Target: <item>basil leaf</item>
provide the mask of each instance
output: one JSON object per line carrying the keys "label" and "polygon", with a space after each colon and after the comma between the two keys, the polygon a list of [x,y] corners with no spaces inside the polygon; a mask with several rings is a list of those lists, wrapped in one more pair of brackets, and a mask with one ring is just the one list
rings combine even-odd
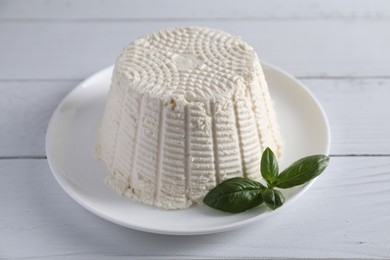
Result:
{"label": "basil leaf", "polygon": [[266,205],[273,210],[283,205],[285,199],[281,192],[277,190],[266,188],[268,189],[263,190],[262,192],[262,196]]}
{"label": "basil leaf", "polygon": [[327,166],[329,162],[329,157],[325,155],[313,155],[301,159],[295,162],[279,174],[276,184],[276,187],[283,188],[289,188],[306,183],[307,182],[316,177],[324,171]]}
{"label": "basil leaf", "polygon": [[263,153],[262,155],[261,162],[261,173],[262,177],[266,180],[269,185],[272,185],[275,180],[276,180],[278,176],[279,170],[277,159],[271,149],[267,147]]}
{"label": "basil leaf", "polygon": [[203,201],[205,204],[211,207],[225,212],[236,213],[242,212],[257,206],[263,203],[263,199],[261,194],[261,190],[266,188],[258,182],[248,179],[240,177],[235,178],[229,179],[221,183],[211,190],[205,197]]}

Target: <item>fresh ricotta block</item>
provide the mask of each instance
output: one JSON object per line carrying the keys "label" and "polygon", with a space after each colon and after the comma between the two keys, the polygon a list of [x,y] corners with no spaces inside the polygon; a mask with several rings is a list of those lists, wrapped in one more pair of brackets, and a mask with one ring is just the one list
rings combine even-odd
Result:
{"label": "fresh ricotta block", "polygon": [[94,153],[96,158],[104,163],[110,174],[107,179],[107,184],[119,193],[139,202],[167,209],[184,209],[195,203],[201,204],[207,192],[225,179],[242,176],[256,180],[262,180],[259,172],[261,152],[269,146],[279,158],[281,154],[282,143],[273,105],[259,60],[253,48],[238,37],[219,30],[196,27],[185,27],[164,30],[153,33],[137,40],[125,47],[116,62],[102,122],[98,130]]}

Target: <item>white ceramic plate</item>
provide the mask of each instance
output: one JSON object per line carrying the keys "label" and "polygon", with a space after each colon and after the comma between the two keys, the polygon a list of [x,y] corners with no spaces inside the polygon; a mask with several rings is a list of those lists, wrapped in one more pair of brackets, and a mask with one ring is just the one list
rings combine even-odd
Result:
{"label": "white ceramic plate", "polygon": [[[194,206],[188,209],[168,211],[137,203],[114,192],[105,185],[104,181],[108,173],[102,164],[94,160],[92,156],[92,149],[95,137],[95,131],[102,116],[107,92],[109,88],[113,66],[109,67],[95,74],[80,84],[68,94],[55,111],[49,124],[46,137],[46,151],[49,164],[54,176],[65,191],[78,203],[95,214],[107,220],[130,228],[154,233],[184,235],[202,234],[219,232],[233,229],[263,218],[273,213],[264,206],[261,206],[240,214],[230,214],[217,211],[205,206]],[[330,146],[330,132],[325,113],[318,102],[306,88],[291,76],[277,68],[268,64],[262,64],[272,97],[275,103],[277,114],[285,144],[284,156],[280,164],[281,169],[303,156],[314,154],[328,154]],[[285,194],[287,204],[307,190],[311,183],[304,186],[296,187]]]}

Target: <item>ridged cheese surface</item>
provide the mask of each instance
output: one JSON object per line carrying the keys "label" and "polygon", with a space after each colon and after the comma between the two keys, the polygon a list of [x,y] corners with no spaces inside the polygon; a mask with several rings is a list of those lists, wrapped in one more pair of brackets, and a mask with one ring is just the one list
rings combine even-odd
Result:
{"label": "ridged cheese surface", "polygon": [[268,146],[280,157],[282,144],[275,113],[261,66],[254,50],[240,38],[215,29],[191,27],[163,30],[134,41],[125,48],[116,63],[102,123],[98,130],[94,155],[105,164],[110,173],[106,183],[116,191],[137,201],[167,209],[180,209],[189,207],[192,203],[200,203],[209,190],[225,179],[240,176],[259,180],[260,157],[263,150]]}

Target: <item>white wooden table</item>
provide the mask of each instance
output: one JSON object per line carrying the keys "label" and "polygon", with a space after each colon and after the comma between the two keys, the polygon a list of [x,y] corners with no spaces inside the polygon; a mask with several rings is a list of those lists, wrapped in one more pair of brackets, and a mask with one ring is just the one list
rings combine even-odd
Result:
{"label": "white wooden table", "polygon": [[[385,0],[327,1],[262,1],[208,0],[186,1],[175,0],[89,1],[66,0],[56,1],[0,0],[0,259],[127,259],[131,256],[136,259],[219,258],[390,258],[390,2]],[[149,234],[128,229],[108,222],[83,209],[66,194],[55,181],[47,164],[44,147],[44,138],[49,118],[62,98],[83,79],[96,71],[113,63],[123,46],[138,37],[154,30],[181,25],[199,25],[219,28],[241,36],[257,50],[261,59],[281,67],[301,80],[316,96],[322,104],[329,118],[332,132],[331,163],[325,174],[302,197],[289,207],[278,210],[273,216],[238,230],[212,235],[180,237]]]}

